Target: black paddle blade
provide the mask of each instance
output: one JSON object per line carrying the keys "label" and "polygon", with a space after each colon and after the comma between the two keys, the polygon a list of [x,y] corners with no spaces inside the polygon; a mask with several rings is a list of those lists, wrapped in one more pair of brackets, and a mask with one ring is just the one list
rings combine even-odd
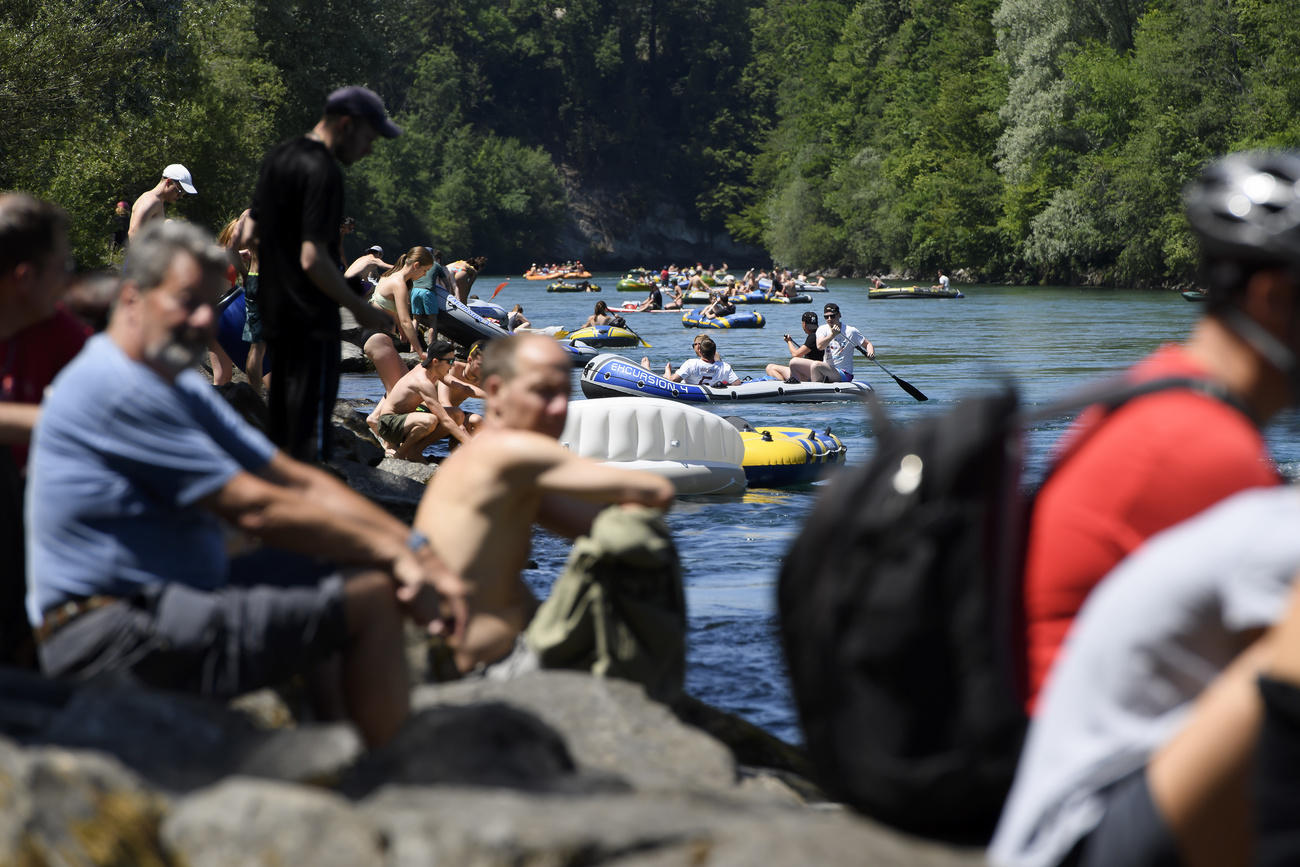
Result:
{"label": "black paddle blade", "polygon": [[901,388],[919,402],[923,402],[928,400],[927,396],[912,384],[895,375],[890,374]]}

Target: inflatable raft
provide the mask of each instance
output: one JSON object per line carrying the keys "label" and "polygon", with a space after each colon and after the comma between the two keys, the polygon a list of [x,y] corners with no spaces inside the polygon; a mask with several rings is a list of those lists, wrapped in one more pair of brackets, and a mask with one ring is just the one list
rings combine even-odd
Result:
{"label": "inflatable raft", "polygon": [[[581,286],[575,284],[562,281],[558,281],[547,286],[546,291],[557,293],[578,293],[588,291]],[[595,287],[595,291],[599,291],[599,287]]]}
{"label": "inflatable raft", "polygon": [[727,420],[740,431],[745,448],[742,464],[750,487],[780,487],[809,484],[820,479],[834,466],[844,464],[847,448],[831,431],[819,432],[809,428],[789,427],[754,427],[745,419],[735,416],[726,416]]}
{"label": "inflatable raft", "polygon": [[676,383],[616,354],[607,353],[598,355],[586,364],[581,375],[580,388],[587,398],[603,398],[623,396],[648,397],[698,404],[711,404],[731,402],[826,402],[864,399],[873,389],[863,381],[831,383],[802,383],[792,384],[768,378],[748,380],[740,384],[715,387]]}
{"label": "inflatable raft", "polygon": [[907,298],[917,299],[930,298],[961,298],[965,297],[959,290],[950,288],[946,289],[921,286],[912,286],[910,287],[895,287],[873,288],[868,291],[868,299],[884,299]]}
{"label": "inflatable raft", "polygon": [[747,485],[746,473],[742,466],[745,450],[741,433],[727,420],[704,410],[668,401],[630,398],[617,398],[603,401],[574,401],[570,403],[565,427],[560,437],[562,445],[579,455],[622,467],[655,473],[671,480],[679,495],[740,493]]}
{"label": "inflatable raft", "polygon": [[688,310],[682,317],[682,323],[684,327],[719,329],[734,328],[762,328],[765,324],[765,319],[762,314],[756,311],[740,311],[724,317],[707,318],[702,315],[703,309]]}
{"label": "inflatable raft", "polygon": [[[217,335],[219,343],[233,362],[241,371],[245,370],[250,344],[243,339],[242,335],[246,317],[246,303],[243,289],[240,288],[221,302],[222,309],[218,320]],[[269,354],[264,357],[263,372],[268,373],[271,369]]]}
{"label": "inflatable raft", "polygon": [[496,322],[504,328],[508,313],[504,307],[493,302],[470,297],[468,304],[469,309],[481,316]]}
{"label": "inflatable raft", "polygon": [[1184,300],[1191,302],[1206,302],[1207,296],[1205,292],[1193,290],[1182,291],[1181,294]]}
{"label": "inflatable raft", "polygon": [[640,345],[642,341],[637,334],[628,328],[611,325],[604,325],[581,328],[569,333],[565,339],[575,341],[579,341],[593,347],[630,347]]}
{"label": "inflatable raft", "polygon": [[436,297],[438,310],[437,331],[463,347],[468,347],[478,340],[508,336],[508,332],[498,323],[477,313],[448,293],[438,285],[432,289]]}

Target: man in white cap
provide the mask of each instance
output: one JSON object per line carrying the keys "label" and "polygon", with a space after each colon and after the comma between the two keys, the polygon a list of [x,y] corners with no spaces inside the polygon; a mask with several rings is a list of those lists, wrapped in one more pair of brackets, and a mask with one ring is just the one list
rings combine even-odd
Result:
{"label": "man in white cap", "polygon": [[253,219],[247,228],[259,244],[260,286],[264,333],[276,367],[269,394],[270,438],[289,454],[307,462],[329,457],[330,419],[337,394],[340,334],[340,306],[349,309],[363,328],[384,331],[392,321],[351,288],[343,276],[339,228],[345,215],[341,166],[349,166],[369,154],[376,137],[394,138],[402,132],[388,117],[381,98],[367,87],[349,86],[329,93],[320,120],[307,134],[280,143],[264,157],[253,198]]}
{"label": "man in white cap", "polygon": [[177,202],[182,193],[197,194],[190,171],[183,164],[170,164],[163,170],[161,179],[155,187],[141,195],[133,205],[128,231],[128,239],[133,238],[146,224],[165,218],[165,204]]}

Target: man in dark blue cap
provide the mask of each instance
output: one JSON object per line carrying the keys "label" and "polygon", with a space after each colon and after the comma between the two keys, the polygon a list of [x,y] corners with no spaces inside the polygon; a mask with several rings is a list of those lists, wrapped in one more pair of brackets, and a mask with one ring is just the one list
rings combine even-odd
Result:
{"label": "man in dark blue cap", "polygon": [[269,397],[270,432],[273,441],[294,458],[310,461],[329,458],[330,418],[337,394],[340,338],[340,306],[351,310],[362,328],[382,330],[389,326],[388,316],[373,307],[342,277],[339,227],[344,215],[344,189],[340,165],[351,165],[368,154],[376,137],[394,138],[402,131],[389,119],[380,96],[365,87],[349,86],[330,93],[319,121],[306,135],[280,143],[263,160],[253,200],[251,230],[258,242],[263,329],[274,369]]}

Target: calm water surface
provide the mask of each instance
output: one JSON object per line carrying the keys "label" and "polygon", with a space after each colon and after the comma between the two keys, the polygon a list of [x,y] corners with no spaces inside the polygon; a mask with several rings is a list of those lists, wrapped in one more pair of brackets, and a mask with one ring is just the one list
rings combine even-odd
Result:
{"label": "calm water surface", "polygon": [[[1161,344],[1184,337],[1200,310],[1174,293],[1041,287],[961,286],[965,299],[868,301],[865,282],[834,279],[828,293],[813,294],[812,305],[767,305],[760,308],[769,321],[763,330],[711,331],[723,356],[741,374],[761,375],[766,362],[787,359],[781,338],[787,332],[801,341],[800,314],[830,301],[839,303],[845,323],[857,326],[874,343],[880,360],[893,372],[920,388],[931,400],[919,404],[860,354],[854,371],[874,386],[892,419],[902,423],[943,412],[959,400],[1008,379],[1017,383],[1026,404],[1045,403],[1090,380],[1122,369]],[[685,569],[690,628],[687,688],[699,698],[740,715],[789,741],[801,740],[776,639],[775,585],[779,562],[818,493],[818,485],[799,490],[753,490],[740,497],[680,498],[669,516]],[[847,445],[850,465],[866,461],[872,452],[871,426],[862,406],[847,404],[775,405],[729,405],[726,410],[759,425],[806,425],[834,431]],[[598,298],[613,307],[644,295],[613,291],[619,275],[606,274],[593,281],[605,287],[601,295],[546,293],[544,283],[513,278],[495,299],[507,307],[519,302],[535,327],[556,324],[572,329],[584,322]],[[637,360],[645,353],[656,367],[690,358],[693,330],[682,327],[679,314],[630,314],[627,321],[653,348],[622,351]],[[1292,412],[1265,431],[1275,456],[1287,476],[1300,475],[1300,424]],[[567,557],[567,541],[539,532],[533,553],[539,567],[525,576],[542,596]],[[1049,449],[1069,419],[1044,423],[1028,434],[1030,470],[1042,470]],[[340,396],[379,399],[383,390],[374,376],[346,376]],[[505,277],[483,277],[476,284],[486,297]],[[575,370],[573,397],[582,399]]]}

